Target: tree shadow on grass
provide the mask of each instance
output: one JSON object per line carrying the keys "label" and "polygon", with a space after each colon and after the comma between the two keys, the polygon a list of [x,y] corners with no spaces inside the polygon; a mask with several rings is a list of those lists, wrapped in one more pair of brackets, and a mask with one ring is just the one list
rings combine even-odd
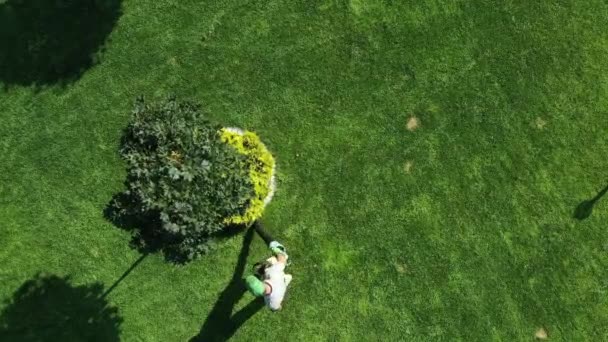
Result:
{"label": "tree shadow on grass", "polygon": [[79,78],[84,71],[98,62],[100,51],[121,14],[121,0],[0,0],[0,82],[6,85],[33,85],[40,86],[65,83]]}
{"label": "tree shadow on grass", "polygon": [[579,220],[583,220],[591,216],[593,209],[595,205],[608,191],[608,186],[607,186],[599,192],[595,197],[589,200],[586,200],[580,203],[575,210],[573,217]]}
{"label": "tree shadow on grass", "polygon": [[118,314],[118,309],[109,305],[103,297],[103,285],[99,283],[77,286],[72,285],[69,277],[62,278],[54,275],[39,274],[32,279],[25,282],[14,294],[11,300],[7,301],[0,317],[0,341],[28,342],[53,341],[98,341],[111,342],[120,340],[120,326],[123,320]]}
{"label": "tree shadow on grass", "polygon": [[[143,212],[139,210],[138,202],[124,193],[119,193],[114,195],[112,199],[105,208],[103,212],[104,217],[115,226],[126,231],[130,232],[132,237],[130,243],[131,248],[138,250],[141,253],[146,254],[161,252],[167,261],[178,264],[183,264],[191,260],[176,248],[180,241],[174,236],[163,234],[163,230],[159,227],[161,223],[158,213]],[[223,230],[216,233],[207,235],[205,238],[211,241],[218,241],[230,238],[241,233],[245,227],[240,225],[230,225]]]}
{"label": "tree shadow on grass", "polygon": [[102,294],[101,298],[106,298],[123,280],[146,258],[149,254],[146,253],[141,255],[121,276]]}
{"label": "tree shadow on grass", "polygon": [[234,314],[232,312],[236,304],[242,297],[246,291],[243,278],[249,250],[253,237],[254,230],[249,228],[244,238],[243,244],[232,279],[219,297],[203,325],[198,335],[192,338],[189,342],[199,342],[226,341],[231,338],[242,325],[257,312],[264,307],[264,302],[262,298],[256,298],[241,310]]}
{"label": "tree shadow on grass", "polygon": [[167,238],[153,233],[161,230],[156,228],[161,224],[159,217],[153,213],[141,213],[137,211],[136,201],[123,193],[118,193],[112,198],[103,211],[104,218],[117,227],[124,230],[129,231],[132,235],[130,246],[144,254],[154,253],[162,250],[164,245],[168,244]]}

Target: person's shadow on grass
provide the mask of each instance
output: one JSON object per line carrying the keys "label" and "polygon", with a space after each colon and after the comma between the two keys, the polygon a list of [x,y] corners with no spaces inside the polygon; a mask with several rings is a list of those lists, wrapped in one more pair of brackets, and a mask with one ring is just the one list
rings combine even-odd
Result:
{"label": "person's shadow on grass", "polygon": [[14,293],[12,298],[4,303],[5,307],[0,314],[0,341],[30,342],[51,341],[102,341],[107,342],[120,341],[120,326],[123,320],[118,314],[118,309],[110,305],[103,296],[104,286],[100,283],[75,286],[71,284],[70,278],[46,274],[39,274],[35,277],[27,281]]}
{"label": "person's shadow on grass", "polygon": [[591,216],[593,209],[595,205],[608,191],[608,186],[607,186],[599,192],[595,197],[589,200],[586,200],[580,203],[575,210],[573,217],[579,220],[583,220]]}
{"label": "person's shadow on grass", "polygon": [[257,312],[264,307],[264,302],[262,298],[256,298],[245,307],[236,313],[232,314],[235,305],[239,301],[246,291],[243,279],[244,272],[250,247],[253,237],[254,230],[249,228],[246,233],[232,279],[228,285],[221,294],[215,304],[203,325],[198,335],[190,339],[190,342],[197,342],[226,341],[230,339],[243,324]]}

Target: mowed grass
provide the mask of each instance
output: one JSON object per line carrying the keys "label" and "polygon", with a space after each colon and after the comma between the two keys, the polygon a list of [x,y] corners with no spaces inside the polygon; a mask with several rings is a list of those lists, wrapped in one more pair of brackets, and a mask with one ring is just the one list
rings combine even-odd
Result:
{"label": "mowed grass", "polygon": [[[129,235],[104,220],[102,211],[113,195],[123,189],[124,167],[116,151],[136,95],[160,100],[170,94],[201,102],[215,121],[256,131],[276,155],[279,175],[278,190],[262,221],[289,248],[295,278],[282,313],[262,311],[243,324],[234,336],[234,340],[282,339],[292,341],[432,341],[530,341],[541,326],[554,341],[608,340],[608,198],[598,201],[590,218],[579,222],[571,216],[579,203],[594,196],[608,184],[608,4],[604,1],[384,1],[276,0],[261,1],[127,0],[98,64],[73,83],[39,88],[9,85],[0,93],[0,300],[10,300],[16,290],[39,272],[71,277],[74,285],[101,283],[108,289],[140,255],[128,247]],[[197,334],[233,273],[243,240],[241,235],[219,244],[216,252],[185,266],[168,265],[158,254],[147,258],[106,297],[122,316],[121,337],[123,341],[186,341]],[[249,257],[249,266],[268,253],[257,237]],[[253,297],[245,295],[236,309],[246,305]],[[406,125],[415,116],[418,126]]]}

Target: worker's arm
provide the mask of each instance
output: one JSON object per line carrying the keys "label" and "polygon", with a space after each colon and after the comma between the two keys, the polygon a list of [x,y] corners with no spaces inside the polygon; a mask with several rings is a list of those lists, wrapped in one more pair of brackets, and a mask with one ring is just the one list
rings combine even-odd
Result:
{"label": "worker's arm", "polygon": [[276,256],[278,262],[281,263],[286,264],[287,262],[288,257],[287,254],[283,253],[278,253]]}
{"label": "worker's arm", "polygon": [[286,264],[287,262],[288,256],[286,253],[285,247],[276,241],[272,241],[269,245],[270,248],[275,255],[277,259],[278,262],[281,263]]}

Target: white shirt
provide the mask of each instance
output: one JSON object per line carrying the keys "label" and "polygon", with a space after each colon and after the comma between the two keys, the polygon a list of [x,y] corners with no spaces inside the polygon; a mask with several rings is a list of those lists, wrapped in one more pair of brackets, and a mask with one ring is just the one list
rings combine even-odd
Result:
{"label": "white shirt", "polygon": [[265,273],[265,278],[264,282],[271,286],[271,293],[263,296],[266,304],[270,309],[275,311],[280,309],[288,286],[292,278],[291,275],[284,274],[285,264],[277,262],[271,266],[266,268]]}

